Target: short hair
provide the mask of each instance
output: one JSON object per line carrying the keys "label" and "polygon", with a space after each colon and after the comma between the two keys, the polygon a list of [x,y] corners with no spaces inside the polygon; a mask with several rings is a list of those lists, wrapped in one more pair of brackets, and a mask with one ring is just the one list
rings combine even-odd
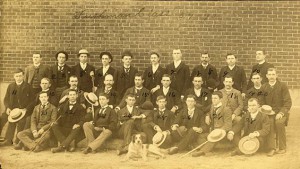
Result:
{"label": "short hair", "polygon": [[126,56],[131,56],[129,57],[133,58],[133,56],[131,52],[132,51],[126,50],[122,53],[121,57],[122,55],[122,59]]}
{"label": "short hair", "polygon": [[256,101],[258,105],[259,103],[259,102],[257,98],[251,98],[247,101],[250,102]]}
{"label": "short hair", "polygon": [[40,58],[43,56],[39,53],[33,53],[32,56],[35,55],[39,55]]}
{"label": "short hair", "polygon": [[77,95],[77,90],[73,89],[71,89],[68,91],[68,95],[71,91],[72,93],[74,91]]}
{"label": "short hair", "polygon": [[156,55],[159,59],[161,55],[158,51],[154,50],[151,50],[149,53],[150,56],[154,54],[155,55]]}
{"label": "short hair", "polygon": [[211,94],[213,95],[217,95],[220,99],[223,98],[223,95],[221,91],[215,91]]}
{"label": "short hair", "polygon": [[78,77],[74,75],[72,75],[70,76],[68,81],[70,81],[71,78],[76,78],[78,81]]}
{"label": "short hair", "polygon": [[20,68],[16,68],[13,72],[13,74],[20,73],[21,71],[24,76],[24,71]]}
{"label": "short hair", "polygon": [[132,93],[128,93],[130,94],[127,94],[125,98],[127,99],[127,98],[131,97],[135,98],[135,95]]}
{"label": "short hair", "polygon": [[276,69],[277,68],[268,68],[267,72],[271,71],[275,71],[277,74]]}
{"label": "short hair", "polygon": [[202,79],[203,81],[203,79],[202,75],[197,75],[193,77],[193,81],[195,77],[201,77]]}
{"label": "short hair", "polygon": [[110,59],[112,61],[108,62],[111,63],[113,60],[112,54],[110,52],[106,51],[102,52],[100,54],[100,59],[102,59],[103,55],[107,55]]}
{"label": "short hair", "polygon": [[175,50],[179,50],[180,52],[181,53],[182,53],[181,49],[177,48],[173,48],[172,52]]}
{"label": "short hair", "polygon": [[251,78],[255,75],[257,75],[261,77],[262,77],[260,73],[256,72],[254,72],[251,77]]}
{"label": "short hair", "polygon": [[41,80],[46,80],[50,83],[48,84],[51,84],[51,80],[49,78],[45,77],[40,80],[43,81]]}
{"label": "short hair", "polygon": [[156,102],[157,101],[164,99],[166,100],[166,97],[162,95],[160,95],[156,98]]}
{"label": "short hair", "polygon": [[266,55],[266,50],[264,49],[260,50],[256,50],[256,53],[258,51],[262,51],[263,54]]}
{"label": "short hair", "polygon": [[113,81],[114,79],[113,75],[111,74],[107,74],[104,76],[104,80],[107,76],[109,76],[113,77]]}
{"label": "short hair", "polygon": [[68,53],[67,52],[62,50],[63,51],[58,51],[55,55],[56,61],[57,59],[59,54],[61,53],[65,55],[67,61],[68,59]]}
{"label": "short hair", "polygon": [[228,56],[230,56],[231,55],[235,57],[236,60],[237,58],[234,54],[230,53],[227,53],[226,58],[227,60]]}
{"label": "short hair", "polygon": [[102,96],[106,98],[107,99],[109,99],[109,95],[105,93],[100,93],[98,97]]}
{"label": "short hair", "polygon": [[225,78],[231,78],[233,82],[233,76],[231,75],[226,75],[224,78],[225,81]]}
{"label": "short hair", "polygon": [[195,100],[196,102],[196,98],[195,95],[189,94],[188,96],[187,94],[186,100],[189,98],[191,98]]}
{"label": "short hair", "polygon": [[137,72],[134,77],[141,77],[142,80],[144,80],[144,78],[142,74],[138,72]]}
{"label": "short hair", "polygon": [[49,95],[50,94],[46,91],[42,91],[38,93],[39,97],[40,95],[46,93],[48,97]]}
{"label": "short hair", "polygon": [[204,55],[208,55],[209,58],[209,55],[207,51],[204,52],[200,54],[202,55],[200,56]]}
{"label": "short hair", "polygon": [[162,78],[165,77],[166,77],[170,78],[171,81],[171,77],[169,74],[164,74],[163,73]]}

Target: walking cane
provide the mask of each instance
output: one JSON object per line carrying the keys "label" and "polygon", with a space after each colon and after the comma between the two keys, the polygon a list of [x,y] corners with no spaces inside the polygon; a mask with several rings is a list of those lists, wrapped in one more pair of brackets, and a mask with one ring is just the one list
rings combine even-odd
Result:
{"label": "walking cane", "polygon": [[192,150],[181,156],[179,157],[182,158],[190,154],[200,148],[208,142],[209,141],[205,141],[205,142],[198,146]]}
{"label": "walking cane", "polygon": [[[93,88],[92,86],[92,92],[95,93],[94,89],[95,87],[95,80],[94,71],[92,71],[91,70],[90,75],[92,78],[92,84]],[[94,119],[94,107],[92,104],[92,115]]]}
{"label": "walking cane", "polygon": [[30,154],[41,142],[41,141],[49,130],[50,130],[54,123],[55,123],[61,118],[61,114],[54,122],[50,124],[50,126],[41,136],[39,140],[35,145],[30,151]]}

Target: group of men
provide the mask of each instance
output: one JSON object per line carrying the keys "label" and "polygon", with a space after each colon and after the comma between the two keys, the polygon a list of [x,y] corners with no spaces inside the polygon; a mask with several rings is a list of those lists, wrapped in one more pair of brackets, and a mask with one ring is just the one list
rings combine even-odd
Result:
{"label": "group of men", "polygon": [[[105,142],[111,138],[120,138],[124,141],[118,147],[117,154],[120,155],[127,152],[133,134],[140,133],[145,137],[144,143],[155,144],[162,148],[168,148],[168,153],[172,154],[188,150],[194,146],[205,142],[209,133],[215,129],[225,130],[226,136],[220,142],[230,142],[237,146],[240,139],[244,136],[258,139],[270,156],[277,153],[281,154],[286,152],[286,138],[285,127],[288,122],[291,99],[287,86],[278,80],[276,70],[272,64],[266,62],[266,56],[265,51],[256,51],[257,64],[253,66],[248,83],[243,67],[236,65],[237,57],[232,54],[226,54],[227,65],[221,68],[219,73],[211,63],[208,52],[200,55],[201,64],[195,67],[190,75],[190,68],[182,60],[182,54],[180,49],[174,49],[172,55],[174,61],[163,68],[160,63],[161,55],[157,50],[149,53],[151,64],[143,73],[139,73],[137,69],[132,65],[133,55],[129,50],[122,53],[122,65],[119,70],[110,66],[113,59],[111,52],[101,52],[100,57],[103,66],[96,70],[94,66],[88,63],[89,52],[85,49],[81,49],[78,54],[79,63],[72,67],[67,65],[68,53],[60,50],[55,56],[58,63],[49,67],[41,63],[41,54],[33,54],[33,64],[25,68],[25,72],[21,69],[15,69],[14,74],[15,81],[8,86],[4,101],[6,110],[1,119],[1,130],[8,120],[8,127],[0,146],[12,145],[16,127],[17,131],[14,148],[38,152],[46,148],[51,140],[58,143],[56,147],[50,150],[54,153],[65,151],[75,151],[77,142],[85,138],[88,146],[83,150],[84,154],[97,152]],[[191,156],[201,156],[211,151],[217,143],[208,142],[198,151]],[[273,109],[274,114],[266,114],[261,110],[261,105],[268,105]],[[238,155],[242,153],[236,148],[231,155]],[[161,137],[161,143],[157,143],[157,136]]]}

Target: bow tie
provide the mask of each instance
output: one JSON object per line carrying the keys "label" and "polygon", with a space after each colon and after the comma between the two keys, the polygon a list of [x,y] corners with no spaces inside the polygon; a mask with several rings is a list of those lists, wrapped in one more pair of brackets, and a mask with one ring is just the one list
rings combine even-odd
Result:
{"label": "bow tie", "polygon": [[130,69],[131,68],[124,68],[125,72],[128,73],[129,73]]}

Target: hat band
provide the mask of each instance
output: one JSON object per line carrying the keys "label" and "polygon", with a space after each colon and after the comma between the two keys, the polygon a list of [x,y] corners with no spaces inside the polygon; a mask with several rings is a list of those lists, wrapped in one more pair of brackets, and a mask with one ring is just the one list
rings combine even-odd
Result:
{"label": "hat band", "polygon": [[21,113],[16,117],[10,117],[14,120],[15,120],[21,117],[22,115],[22,113]]}
{"label": "hat band", "polygon": [[87,96],[86,98],[88,102],[93,103],[91,104],[96,104],[96,101],[89,100],[91,99]]}

